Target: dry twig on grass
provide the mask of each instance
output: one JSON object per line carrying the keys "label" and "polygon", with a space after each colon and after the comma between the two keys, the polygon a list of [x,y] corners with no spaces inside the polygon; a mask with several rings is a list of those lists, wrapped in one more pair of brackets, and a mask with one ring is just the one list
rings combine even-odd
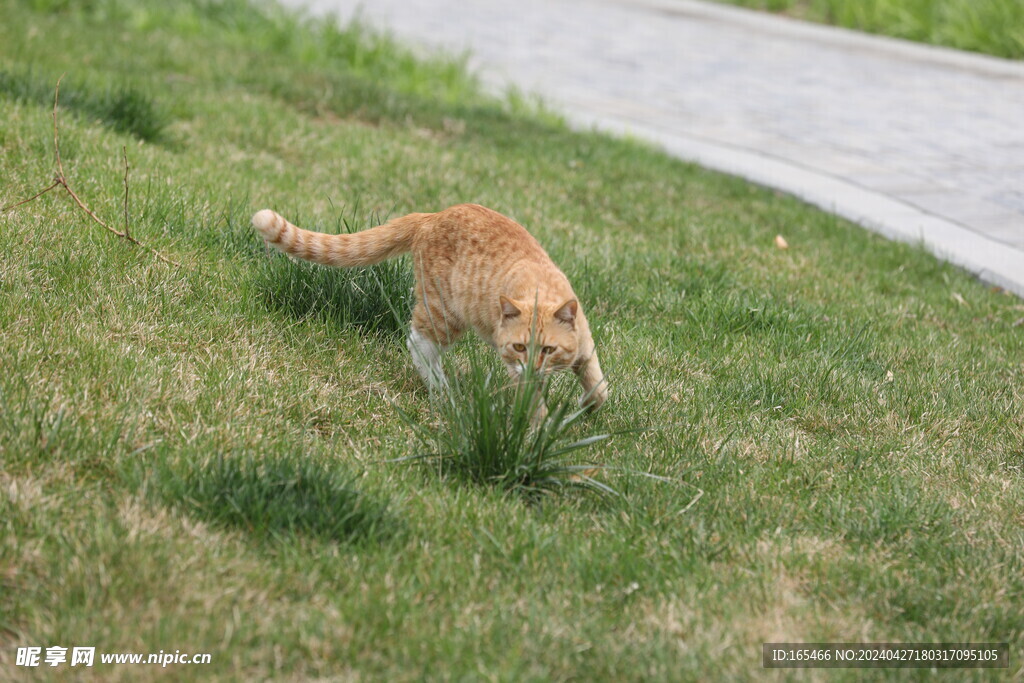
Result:
{"label": "dry twig on grass", "polygon": [[125,226],[123,231],[115,229],[102,220],[96,213],[86,206],[70,186],[64,171],[59,143],[58,109],[59,89],[63,74],[58,80],[55,88],[53,112],[52,111],[54,146],[57,169],[57,174],[50,185],[31,197],[0,209],[0,214],[26,204],[40,197],[58,187],[63,187],[76,204],[96,223],[113,234],[149,251],[161,261],[177,267],[182,265],[166,257],[156,250],[143,244],[130,234],[128,216],[128,162],[125,146],[123,152],[125,168],[124,181],[125,189],[124,208]]}

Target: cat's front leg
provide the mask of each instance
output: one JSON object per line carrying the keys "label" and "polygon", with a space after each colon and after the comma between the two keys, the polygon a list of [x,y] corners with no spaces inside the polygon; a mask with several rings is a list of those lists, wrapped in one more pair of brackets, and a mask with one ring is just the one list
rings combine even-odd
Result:
{"label": "cat's front leg", "polygon": [[595,350],[590,356],[575,366],[574,370],[584,390],[584,394],[580,401],[580,406],[594,410],[599,409],[608,397],[608,387],[599,363],[598,357]]}
{"label": "cat's front leg", "polygon": [[[533,392],[530,417],[531,425],[536,428],[542,424],[548,415],[548,410],[544,398],[544,380],[536,377],[536,381],[528,383],[523,379],[523,370],[521,365],[506,365],[506,370],[516,386],[516,392],[529,391]],[[533,385],[531,389],[529,383]]]}
{"label": "cat's front leg", "polygon": [[548,416],[548,410],[542,394],[538,389],[538,394],[536,400],[536,404],[531,415],[531,425],[536,428],[542,425]]}

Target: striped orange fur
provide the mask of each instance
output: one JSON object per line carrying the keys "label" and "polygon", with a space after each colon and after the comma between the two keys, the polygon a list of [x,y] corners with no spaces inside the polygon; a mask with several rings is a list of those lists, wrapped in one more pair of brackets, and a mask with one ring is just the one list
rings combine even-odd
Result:
{"label": "striped orange fur", "polygon": [[416,368],[432,390],[446,385],[440,366],[440,353],[469,327],[497,350],[512,377],[518,378],[530,358],[542,373],[572,368],[584,386],[584,404],[597,408],[605,401],[608,393],[586,317],[568,280],[528,230],[502,214],[478,205],[462,204],[434,213],[413,213],[360,232],[348,234],[325,234],[300,229],[269,209],[254,214],[253,225],[271,245],[291,255],[330,266],[345,267],[367,266],[411,251],[416,282],[409,346]]}

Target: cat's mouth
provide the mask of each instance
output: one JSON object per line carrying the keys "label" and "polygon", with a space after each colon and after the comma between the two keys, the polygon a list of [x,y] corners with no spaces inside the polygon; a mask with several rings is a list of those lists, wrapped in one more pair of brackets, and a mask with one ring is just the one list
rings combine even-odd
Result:
{"label": "cat's mouth", "polygon": [[[517,380],[522,377],[526,370],[526,365],[521,361],[517,360],[506,364],[508,371],[512,378]],[[559,368],[545,363],[535,369],[534,375],[543,379],[545,379]]]}

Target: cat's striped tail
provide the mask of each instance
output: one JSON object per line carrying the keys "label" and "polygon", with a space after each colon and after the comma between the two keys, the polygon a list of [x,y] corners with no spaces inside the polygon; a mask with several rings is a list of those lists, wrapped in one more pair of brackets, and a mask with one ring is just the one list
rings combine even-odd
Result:
{"label": "cat's striped tail", "polygon": [[252,224],[269,244],[293,256],[325,265],[347,267],[371,265],[411,250],[414,237],[423,220],[432,214],[414,213],[392,220],[385,224],[355,233],[343,234],[328,234],[309,231],[297,227],[272,210],[264,209],[253,215]]}

